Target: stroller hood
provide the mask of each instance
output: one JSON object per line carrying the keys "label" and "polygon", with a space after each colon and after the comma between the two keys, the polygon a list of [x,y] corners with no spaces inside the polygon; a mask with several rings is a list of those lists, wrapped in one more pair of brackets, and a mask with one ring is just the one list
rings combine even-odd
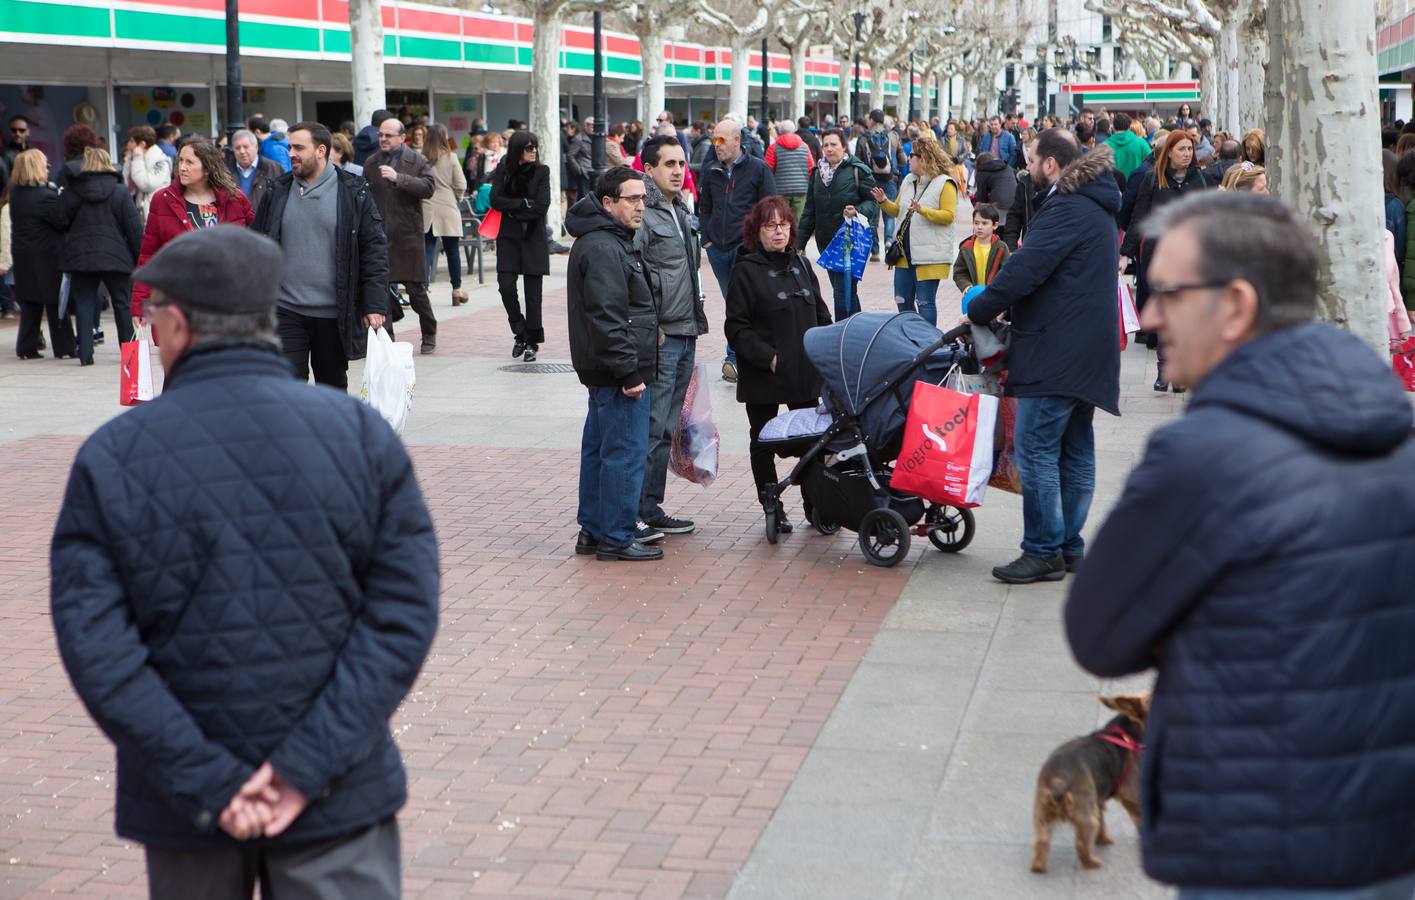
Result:
{"label": "stroller hood", "polygon": [[[837,324],[809,329],[804,336],[805,352],[824,380],[822,399],[833,414],[847,414],[858,418],[866,439],[878,453],[889,455],[884,449],[895,445],[904,425],[915,382],[920,379],[940,383],[961,354],[948,346],[940,349],[911,372],[910,368],[916,357],[941,340],[943,333],[915,313],[859,313]],[[882,386],[891,379],[898,380],[898,389],[872,403]]]}

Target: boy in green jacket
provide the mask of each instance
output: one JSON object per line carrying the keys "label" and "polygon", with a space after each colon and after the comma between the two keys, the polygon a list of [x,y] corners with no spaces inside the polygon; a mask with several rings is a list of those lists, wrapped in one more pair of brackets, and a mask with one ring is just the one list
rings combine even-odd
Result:
{"label": "boy in green jacket", "polygon": [[975,207],[973,215],[973,236],[963,241],[953,267],[953,276],[956,285],[964,292],[975,286],[984,286],[989,283],[1009,256],[1009,250],[1005,243],[996,238],[996,230],[999,224],[1000,212],[994,204],[984,203]]}

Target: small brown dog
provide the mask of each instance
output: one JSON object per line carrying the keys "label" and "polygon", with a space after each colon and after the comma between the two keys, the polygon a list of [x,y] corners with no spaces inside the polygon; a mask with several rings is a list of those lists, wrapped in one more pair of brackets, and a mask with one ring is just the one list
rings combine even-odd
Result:
{"label": "small brown dog", "polygon": [[1054,750],[1039,772],[1034,803],[1035,841],[1031,872],[1046,873],[1054,826],[1061,820],[1071,821],[1075,829],[1075,846],[1082,866],[1093,869],[1103,865],[1093,854],[1093,846],[1112,843],[1105,826],[1103,805],[1112,797],[1119,801],[1139,827],[1139,758],[1150,702],[1149,692],[1138,695],[1100,697],[1100,703],[1120,713],[1101,730],[1066,743]]}

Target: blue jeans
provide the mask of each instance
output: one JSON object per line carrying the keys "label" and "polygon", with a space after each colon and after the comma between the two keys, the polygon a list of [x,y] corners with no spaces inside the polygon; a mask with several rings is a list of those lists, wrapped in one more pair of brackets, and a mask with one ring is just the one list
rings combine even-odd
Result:
{"label": "blue jeans", "polygon": [[917,280],[913,267],[896,267],[894,271],[894,292],[896,305],[901,312],[916,312],[932,325],[937,326],[936,297],[939,285],[939,280]]}
{"label": "blue jeans", "polygon": [[1082,401],[1064,397],[1026,397],[1018,399],[1015,432],[1015,458],[1022,484],[1024,531],[1021,547],[1024,554],[1049,558],[1060,555],[1078,557],[1085,551],[1081,532],[1087,517],[1095,487],[1095,461],[1093,423],[1094,407]]}
{"label": "blue jeans", "polygon": [[1344,889],[1324,889],[1252,888],[1225,889],[1221,888],[1182,888],[1178,894],[1178,900],[1408,900],[1415,895],[1415,874],[1408,874],[1391,880],[1362,888]]}
{"label": "blue jeans", "polygon": [[[705,248],[708,260],[722,294],[725,299],[730,285],[732,272],[738,252],[739,247],[735,246],[727,250],[722,250],[715,246]],[[735,364],[736,358],[735,350],[728,344],[726,350],[726,361]]]}
{"label": "blue jeans", "polygon": [[848,305],[845,297],[846,287],[846,277],[844,273],[832,271],[828,272],[834,298],[834,311],[835,321],[839,322],[860,311],[859,290],[860,281],[856,279],[850,279],[850,294]]}
{"label": "blue jeans", "polygon": [[637,399],[626,396],[619,387],[588,387],[588,410],[582,438],[578,520],[581,530],[607,546],[626,547],[633,543],[647,452],[649,412],[653,389],[648,389]]}
{"label": "blue jeans", "polygon": [[696,337],[684,337],[668,335],[659,349],[658,375],[649,388],[652,400],[649,411],[647,464],[639,507],[639,517],[648,522],[662,517],[672,436],[679,419],[695,363]]}

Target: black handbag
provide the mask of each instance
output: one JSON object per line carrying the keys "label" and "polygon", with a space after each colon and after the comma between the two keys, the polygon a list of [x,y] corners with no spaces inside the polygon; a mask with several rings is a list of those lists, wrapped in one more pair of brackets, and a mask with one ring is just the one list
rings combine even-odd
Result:
{"label": "black handbag", "polygon": [[[912,208],[904,216],[893,239],[885,250],[885,264],[891,268],[896,267],[905,254],[904,239],[913,215]],[[929,182],[925,180],[921,189],[916,189],[914,199],[921,197],[928,188]],[[920,184],[916,178],[915,185]]]}

